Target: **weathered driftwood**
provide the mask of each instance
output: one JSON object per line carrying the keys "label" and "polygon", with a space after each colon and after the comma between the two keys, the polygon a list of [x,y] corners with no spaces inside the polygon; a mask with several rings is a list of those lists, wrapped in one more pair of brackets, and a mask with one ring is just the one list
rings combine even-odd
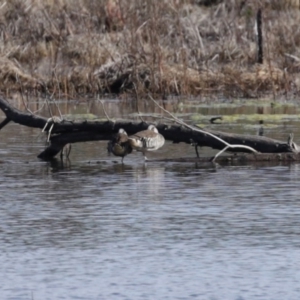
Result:
{"label": "weathered driftwood", "polygon": [[[58,118],[48,119],[43,117],[19,110],[10,105],[7,101],[0,97],[0,108],[7,117],[0,125],[0,129],[11,121],[25,126],[43,129],[47,132],[51,131],[49,146],[37,156],[42,159],[49,160],[58,154],[66,144],[80,142],[103,140],[107,140],[111,139],[112,134],[116,133],[120,128],[124,128],[129,135],[148,128],[148,124],[143,122],[121,121],[114,122],[110,121],[77,121],[61,120]],[[297,146],[294,142],[292,147],[289,143],[271,139],[266,137],[236,134],[210,130],[208,132],[213,134],[231,144],[239,144],[251,147],[262,153],[297,153]],[[217,149],[223,149],[225,145],[223,143],[204,133],[197,132],[183,126],[177,125],[158,124],[157,127],[160,133],[168,140],[178,143],[182,142],[190,144],[192,143],[201,146],[205,146]],[[233,152],[250,152],[244,149],[237,148],[229,150]],[[298,160],[297,154],[294,160]],[[268,156],[273,160],[272,156]]]}

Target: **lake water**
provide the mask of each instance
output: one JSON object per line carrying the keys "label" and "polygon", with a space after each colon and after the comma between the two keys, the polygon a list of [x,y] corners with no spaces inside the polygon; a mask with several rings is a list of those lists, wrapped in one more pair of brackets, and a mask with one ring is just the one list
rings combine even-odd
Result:
{"label": "lake water", "polygon": [[[83,299],[201,299],[215,300],[272,299],[300,299],[300,164],[223,165],[184,163],[144,163],[140,153],[135,153],[125,158],[125,165],[120,165],[120,158],[108,156],[106,150],[106,142],[74,144],[69,161],[61,162],[57,160],[50,163],[39,161],[35,156],[45,148],[39,131],[10,124],[0,131],[0,200],[0,299],[22,300]],[[151,153],[148,158],[195,156],[193,148],[188,145],[175,145],[169,143],[156,153]],[[298,131],[298,125],[290,122],[268,130],[269,135],[284,140],[291,131]],[[242,127],[238,131],[257,130]],[[204,153],[210,153],[208,149],[203,149]]]}

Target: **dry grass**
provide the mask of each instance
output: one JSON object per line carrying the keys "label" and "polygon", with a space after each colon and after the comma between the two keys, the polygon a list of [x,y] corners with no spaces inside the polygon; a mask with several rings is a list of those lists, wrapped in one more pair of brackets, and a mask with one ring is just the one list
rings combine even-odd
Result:
{"label": "dry grass", "polygon": [[[256,97],[265,94],[297,94],[300,87],[299,71],[300,67],[300,0],[249,1],[235,0],[220,1],[198,0],[130,0],[126,1],[114,0],[14,0],[6,1],[0,0],[0,90],[8,94],[17,90],[43,90],[46,85],[49,91],[69,98],[84,94],[137,92],[141,95],[149,92],[163,96],[174,94],[181,95],[199,95],[217,93],[233,96]],[[255,16],[258,8],[263,8],[264,65],[256,65],[256,50]],[[217,3],[211,6],[211,2]]]}

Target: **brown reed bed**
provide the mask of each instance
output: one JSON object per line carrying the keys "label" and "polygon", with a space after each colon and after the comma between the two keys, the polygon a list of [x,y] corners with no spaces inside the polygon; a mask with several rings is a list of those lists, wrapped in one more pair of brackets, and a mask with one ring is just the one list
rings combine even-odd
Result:
{"label": "brown reed bed", "polygon": [[[84,94],[125,93],[137,93],[141,96],[151,93],[164,97],[170,95],[208,95],[217,93],[228,96],[247,97],[258,97],[264,95],[298,95],[300,87],[299,71],[300,67],[300,7],[299,0],[274,1],[210,0],[126,0],[14,0],[6,1],[0,0],[0,91],[9,95],[16,91],[46,91],[67,98],[74,98]],[[264,64],[257,64],[256,12],[261,7],[263,15]]]}

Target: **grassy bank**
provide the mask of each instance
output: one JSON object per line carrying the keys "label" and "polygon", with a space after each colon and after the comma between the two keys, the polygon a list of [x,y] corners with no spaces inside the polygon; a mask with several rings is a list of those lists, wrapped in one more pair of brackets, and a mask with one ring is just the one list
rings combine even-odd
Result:
{"label": "grassy bank", "polygon": [[[156,0],[16,0],[6,1],[0,0],[0,90],[7,95],[17,91],[44,91],[45,87],[57,97],[73,98],[83,94],[122,93],[137,93],[141,96],[149,92],[163,96],[175,95],[208,95],[214,93],[220,93],[227,96],[254,97],[266,94],[277,95],[298,93],[300,86],[299,70],[300,66],[300,13],[298,0],[280,1],[252,1],[230,0],[226,1]],[[257,9],[262,7],[263,15],[264,64],[256,64],[257,58],[255,21]],[[217,2],[211,6],[209,2]]]}

